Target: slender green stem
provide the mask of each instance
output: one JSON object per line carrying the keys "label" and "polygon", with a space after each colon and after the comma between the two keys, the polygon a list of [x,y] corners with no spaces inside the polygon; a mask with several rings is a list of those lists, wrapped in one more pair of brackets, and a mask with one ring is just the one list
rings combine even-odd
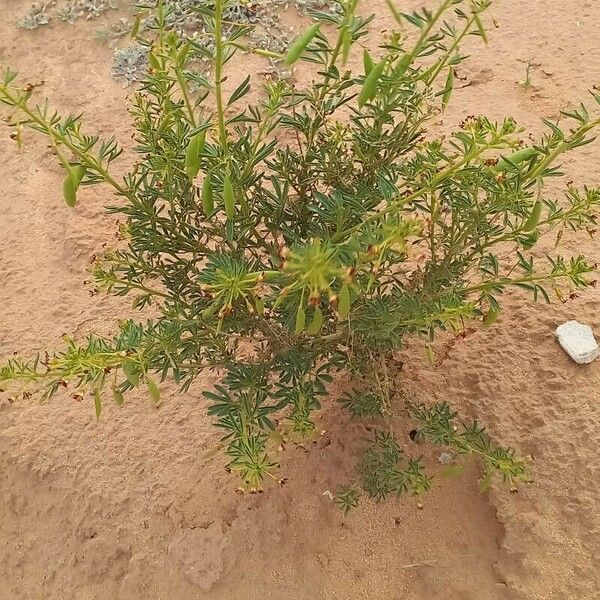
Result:
{"label": "slender green stem", "polygon": [[228,149],[227,134],[223,102],[222,83],[224,60],[224,50],[222,26],[223,20],[223,0],[215,0],[215,73],[214,80],[216,100],[219,137],[221,147],[224,153],[228,156]]}

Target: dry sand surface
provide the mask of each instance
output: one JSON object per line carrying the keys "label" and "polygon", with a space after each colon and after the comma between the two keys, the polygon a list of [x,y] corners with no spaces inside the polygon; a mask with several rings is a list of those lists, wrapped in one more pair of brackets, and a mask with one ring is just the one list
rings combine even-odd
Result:
{"label": "dry sand surface", "polygon": [[[335,408],[323,411],[319,425],[328,432],[307,448],[288,448],[279,458],[289,483],[256,496],[237,496],[235,479],[223,470],[223,457],[209,455],[218,437],[210,424],[199,392],[212,381],[201,381],[185,396],[167,388],[161,409],[154,409],[143,395],[133,397],[122,410],[109,406],[96,423],[90,401],[80,404],[63,395],[43,407],[34,401],[0,402],[0,600],[272,599],[277,600],[494,600],[499,599],[590,600],[600,597],[600,361],[584,367],[573,364],[554,341],[553,330],[561,322],[574,317],[600,330],[600,287],[585,290],[567,304],[534,305],[517,294],[510,294],[498,326],[455,339],[443,338],[436,344],[436,366],[425,363],[420,343],[411,340],[403,355],[405,388],[433,401],[448,400],[466,415],[480,418],[498,440],[529,456],[533,483],[512,494],[501,486],[481,495],[473,467],[457,479],[438,481],[419,507],[413,499],[392,500],[376,507],[367,502],[345,520],[323,492],[342,483],[351,471],[365,423],[348,423]],[[83,190],[79,207],[69,211],[61,197],[62,173],[42,139],[30,133],[23,151],[17,152],[5,127],[0,138],[0,354],[55,347],[62,333],[112,332],[117,317],[131,312],[125,300],[89,294],[85,281],[91,256],[114,238],[116,223],[101,211],[111,196],[102,187]],[[485,113],[494,119],[510,115],[539,133],[540,120],[587,98],[587,89],[600,83],[600,0],[504,0],[496,3],[489,47],[470,46],[471,60],[459,70],[461,86],[441,127],[449,128],[469,114]],[[31,32],[14,28],[26,2],[0,0],[0,63],[19,69],[29,81],[45,80],[43,91],[62,112],[83,112],[91,126],[128,144],[127,90],[110,77],[111,49],[93,38],[91,23],[59,24]],[[569,179],[600,186],[600,141],[577,151],[564,165]],[[598,240],[567,241],[567,251],[600,261]],[[391,25],[380,1],[364,6],[379,13],[371,28],[376,33]],[[520,87],[528,59],[534,63],[531,88]],[[232,79],[249,69],[242,61]],[[406,436],[407,450],[418,453]]]}

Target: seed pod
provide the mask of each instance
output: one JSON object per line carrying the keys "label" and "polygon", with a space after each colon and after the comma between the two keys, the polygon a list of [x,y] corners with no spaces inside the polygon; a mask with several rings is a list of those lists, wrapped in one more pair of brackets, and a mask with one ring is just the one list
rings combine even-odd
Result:
{"label": "seed pod", "polygon": [[337,309],[338,315],[340,319],[345,319],[348,317],[350,310],[350,294],[348,285],[343,285],[339,292],[338,299]]}
{"label": "seed pod", "polygon": [[156,405],[160,400],[160,391],[156,383],[153,379],[146,375],[146,380],[149,392],[151,397]]}
{"label": "seed pod", "polygon": [[74,182],[76,183],[76,184],[78,188],[86,172],[86,168],[82,165],[76,165],[74,166],[73,166],[71,171],[73,175]]}
{"label": "seed pod", "polygon": [[448,75],[442,97],[442,110],[446,109],[449,103],[452,93],[454,85],[454,78],[455,74],[454,69],[451,65],[448,71]]}
{"label": "seed pod", "polygon": [[308,45],[315,36],[319,30],[319,24],[314,24],[306,30],[302,35],[298,37],[290,47],[284,60],[285,63],[289,66],[293,65],[300,57]]}
{"label": "seed pod", "polygon": [[374,65],[372,58],[370,54],[366,48],[364,48],[363,51],[363,64],[364,72],[365,76],[368,76],[372,69],[373,69]]}
{"label": "seed pod", "polygon": [[235,200],[233,187],[231,181],[230,175],[226,174],[224,179],[223,188],[223,196],[225,208],[226,215],[228,219],[234,219],[236,210],[235,204]]}
{"label": "seed pod", "polygon": [[159,61],[155,54],[153,52],[149,52],[148,55],[148,61],[152,69],[156,71],[160,71],[161,70],[161,66]]}
{"label": "seed pod", "polygon": [[495,168],[496,171],[505,171],[509,169],[513,165],[517,165],[522,162],[530,160],[532,157],[536,156],[540,153],[534,148],[529,147],[520,150],[510,155],[505,158],[500,159]]}
{"label": "seed pod", "polygon": [[494,308],[490,308],[488,312],[486,314],[483,319],[483,325],[486,327],[493,325],[496,321],[498,317],[499,313],[498,309]]}
{"label": "seed pod", "polygon": [[200,156],[203,150],[205,142],[206,132],[202,131],[192,136],[186,149],[185,162],[185,166],[186,172],[190,180],[194,180],[200,168]]}
{"label": "seed pod", "polygon": [[63,184],[63,193],[64,199],[68,207],[73,208],[76,203],[76,193],[78,186],[75,180],[73,173],[69,172],[65,178]]}
{"label": "seed pod", "polygon": [[386,65],[386,60],[384,59],[372,67],[364,82],[358,97],[358,106],[361,107],[369,101],[375,94],[378,82]]}
{"label": "seed pod", "polygon": [[127,362],[123,362],[122,367],[124,373],[128,381],[133,387],[137,387],[139,380],[139,375],[136,371],[134,366],[132,363],[125,361]]}
{"label": "seed pod", "polygon": [[342,64],[344,65],[347,63],[352,43],[352,33],[349,28],[345,28],[342,34]]}
{"label": "seed pod", "polygon": [[314,335],[318,333],[321,329],[323,325],[324,319],[321,309],[317,306],[314,311],[313,319],[307,330],[308,334]]}
{"label": "seed pod", "polygon": [[264,303],[261,299],[257,298],[256,297],[254,302],[256,310],[256,311],[259,316],[263,316],[265,307]]}
{"label": "seed pod", "polygon": [[212,184],[212,179],[210,174],[206,174],[203,184],[202,189],[202,205],[205,216],[209,216],[214,210],[214,200]]}
{"label": "seed pod", "polygon": [[183,65],[184,62],[191,47],[191,44],[187,41],[181,48],[178,53],[176,58],[177,62],[179,65]]}
{"label": "seed pod", "polygon": [[304,329],[305,325],[306,315],[305,310],[301,302],[298,307],[296,315],[295,328],[295,335],[300,335]]}
{"label": "seed pod", "polygon": [[521,231],[528,232],[534,229],[539,223],[543,207],[542,202],[538,200],[534,205],[532,211],[523,226]]}
{"label": "seed pod", "polygon": [[94,390],[94,399],[95,411],[96,419],[99,419],[101,414],[102,406],[102,402],[100,392],[98,388],[97,388],[95,389]]}
{"label": "seed pod", "polygon": [[122,406],[124,403],[124,397],[122,392],[117,388],[113,388],[112,391],[113,397],[115,402],[118,406]]}

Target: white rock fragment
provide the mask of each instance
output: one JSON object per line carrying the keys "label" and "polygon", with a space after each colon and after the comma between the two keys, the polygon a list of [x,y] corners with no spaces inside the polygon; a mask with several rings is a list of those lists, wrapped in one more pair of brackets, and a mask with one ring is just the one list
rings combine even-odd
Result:
{"label": "white rock fragment", "polygon": [[579,364],[586,364],[590,363],[600,355],[600,348],[593,334],[591,327],[579,323],[573,320],[565,323],[557,327],[555,334],[561,346],[574,361]]}

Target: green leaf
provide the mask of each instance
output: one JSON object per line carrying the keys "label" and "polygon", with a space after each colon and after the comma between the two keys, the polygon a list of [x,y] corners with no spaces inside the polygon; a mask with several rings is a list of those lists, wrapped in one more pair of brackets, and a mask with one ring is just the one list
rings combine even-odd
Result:
{"label": "green leaf", "polygon": [[364,106],[368,101],[372,99],[376,92],[378,83],[381,76],[387,63],[386,59],[383,59],[373,67],[365,79],[357,100],[359,108],[360,107]]}
{"label": "green leaf", "polygon": [[151,397],[155,404],[158,404],[160,400],[160,391],[155,381],[150,377],[146,375],[146,381],[148,388],[149,393]]}
{"label": "green leaf", "polygon": [[317,22],[311,26],[300,36],[296,40],[290,47],[284,60],[285,63],[289,66],[293,65],[300,57],[308,45],[319,31],[319,24]]}
{"label": "green leaf", "polygon": [[230,97],[228,101],[227,106],[231,105],[233,103],[241,98],[249,92],[250,88],[250,84],[249,86],[251,76],[249,74],[244,80],[234,91]]}
{"label": "green leaf", "polygon": [[102,409],[102,404],[100,392],[98,388],[97,387],[94,391],[94,398],[95,412],[97,421],[100,417]]}

